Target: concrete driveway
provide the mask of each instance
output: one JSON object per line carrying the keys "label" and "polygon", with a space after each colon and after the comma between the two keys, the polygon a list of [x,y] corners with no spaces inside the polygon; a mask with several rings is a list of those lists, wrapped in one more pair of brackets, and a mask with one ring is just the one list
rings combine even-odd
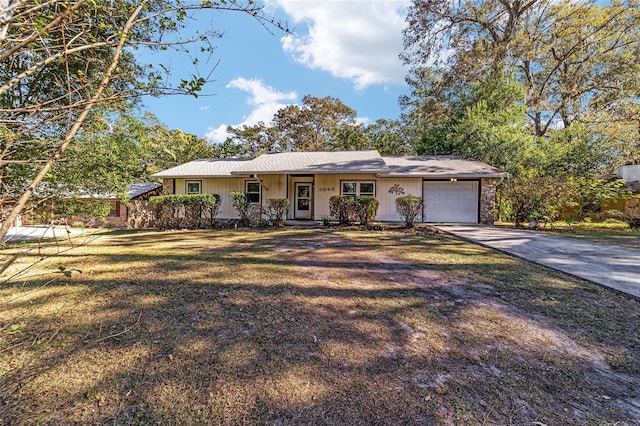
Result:
{"label": "concrete driveway", "polygon": [[510,254],[626,293],[640,298],[640,250],[590,242],[576,239],[549,235],[542,232],[499,228],[480,225],[456,225],[436,225],[437,228],[466,240]]}
{"label": "concrete driveway", "polygon": [[64,239],[70,236],[75,236],[91,232],[95,232],[95,229],[79,228],[75,228],[60,226],[53,227],[49,226],[22,226],[18,227],[12,227],[2,241],[10,242],[12,241],[35,240],[49,238]]}

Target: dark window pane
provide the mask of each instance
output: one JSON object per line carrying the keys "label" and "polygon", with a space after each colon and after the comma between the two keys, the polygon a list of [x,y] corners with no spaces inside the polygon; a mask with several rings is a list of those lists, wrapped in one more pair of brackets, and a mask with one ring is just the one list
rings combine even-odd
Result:
{"label": "dark window pane", "polygon": [[200,182],[187,182],[187,194],[195,194],[200,193]]}
{"label": "dark window pane", "polygon": [[246,188],[247,186],[246,192],[251,193],[259,193],[260,191],[260,184],[256,182],[248,182]]}
{"label": "dark window pane", "polygon": [[355,195],[356,193],[356,183],[354,182],[343,182],[342,187],[342,195]]}
{"label": "dark window pane", "polygon": [[374,193],[374,184],[372,183],[361,183],[360,186],[360,194],[363,195],[373,195]]}
{"label": "dark window pane", "polygon": [[298,210],[303,211],[307,211],[311,208],[310,207],[309,199],[299,199],[297,203]]}
{"label": "dark window pane", "polygon": [[260,194],[258,193],[247,193],[247,199],[248,199],[250,203],[260,203]]}

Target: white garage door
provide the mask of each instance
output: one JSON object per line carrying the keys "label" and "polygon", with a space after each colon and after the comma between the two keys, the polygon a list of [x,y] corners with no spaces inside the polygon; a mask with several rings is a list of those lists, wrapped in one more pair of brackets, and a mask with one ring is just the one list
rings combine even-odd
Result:
{"label": "white garage door", "polygon": [[478,181],[459,181],[455,182],[445,181],[424,181],[423,195],[425,203],[425,222],[469,223],[477,223],[478,219]]}

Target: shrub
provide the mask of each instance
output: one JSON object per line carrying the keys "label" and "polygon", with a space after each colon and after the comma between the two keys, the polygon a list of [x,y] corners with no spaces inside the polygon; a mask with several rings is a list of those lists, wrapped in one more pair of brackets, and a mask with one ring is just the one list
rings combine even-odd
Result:
{"label": "shrub", "polygon": [[258,222],[262,217],[262,209],[260,205],[253,203],[251,203],[246,193],[234,191],[230,193],[232,204],[238,213],[239,214],[242,226],[249,226]]}
{"label": "shrub", "polygon": [[379,206],[379,202],[376,197],[370,196],[360,196],[355,198],[356,214],[359,220],[362,225],[367,225],[375,220],[376,213]]}
{"label": "shrub", "polygon": [[76,228],[84,228],[85,224],[84,222],[80,221],[74,221],[71,225],[71,227]]}
{"label": "shrub", "polygon": [[424,201],[422,197],[411,195],[404,196],[396,197],[396,210],[403,220],[406,226],[410,228],[414,226],[417,217],[422,214],[424,206]]}
{"label": "shrub", "polygon": [[268,217],[270,223],[274,226],[283,226],[285,222],[286,216],[289,210],[290,204],[289,200],[285,198],[281,198],[277,199],[268,199],[266,203],[266,213]]}
{"label": "shrub", "polygon": [[331,196],[329,204],[330,206],[330,215],[338,221],[339,225],[346,225],[350,224],[351,217],[351,213],[353,210],[354,197],[350,197],[338,196]]}
{"label": "shrub", "polygon": [[356,220],[362,225],[366,225],[375,218],[379,203],[375,197],[369,196],[332,196],[330,199],[330,215],[337,220],[340,225],[347,225]]}
{"label": "shrub", "polygon": [[219,211],[220,205],[220,196],[216,194],[183,194],[175,195],[156,196],[149,199],[149,207],[154,213],[156,217],[157,226],[163,229],[192,228],[192,229],[214,227],[215,225],[215,219]]}

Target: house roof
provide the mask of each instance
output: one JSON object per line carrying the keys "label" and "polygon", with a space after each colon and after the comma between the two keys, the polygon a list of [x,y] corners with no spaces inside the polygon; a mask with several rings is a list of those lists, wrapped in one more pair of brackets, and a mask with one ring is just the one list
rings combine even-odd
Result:
{"label": "house roof", "polygon": [[366,173],[375,174],[381,177],[402,177],[411,176],[438,179],[461,178],[497,178],[506,175],[498,169],[478,161],[448,156],[426,156],[382,157],[376,150],[364,151],[304,152],[292,152],[264,154],[252,159],[203,159],[190,162],[152,175],[157,178],[206,178],[250,176],[256,174],[324,174],[347,173]]}
{"label": "house roof", "polygon": [[345,173],[382,173],[388,171],[385,162],[376,150],[360,151],[310,152],[291,152],[268,154],[264,154],[248,162],[242,164],[235,170],[230,173],[233,175],[246,173],[250,174],[281,173],[297,174],[307,173],[322,174]]}
{"label": "house roof", "polygon": [[232,171],[237,170],[242,164],[253,160],[245,159],[199,159],[154,174],[152,177],[159,178],[194,178],[217,177],[230,177]]}
{"label": "house roof", "polygon": [[381,173],[380,176],[396,177],[407,176],[419,176],[433,178],[497,178],[505,176],[505,173],[494,167],[478,161],[449,156],[407,156],[403,157],[384,157],[384,160],[390,170],[386,173]]}
{"label": "house roof", "polygon": [[135,198],[162,187],[162,185],[158,183],[152,182],[142,182],[140,183],[134,183],[129,185],[128,196],[131,200]]}

